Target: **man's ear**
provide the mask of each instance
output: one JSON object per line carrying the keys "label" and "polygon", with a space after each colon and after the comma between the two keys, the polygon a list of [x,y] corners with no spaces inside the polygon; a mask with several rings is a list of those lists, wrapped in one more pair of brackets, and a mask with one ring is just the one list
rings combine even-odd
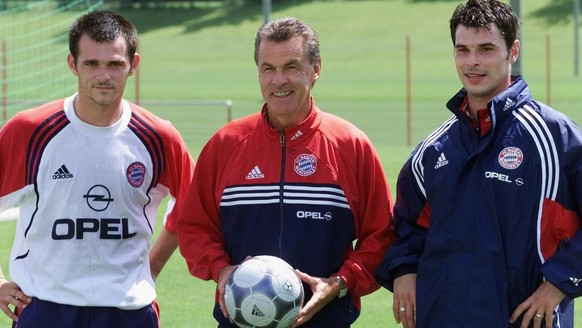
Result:
{"label": "man's ear", "polygon": [[75,59],[71,53],[69,53],[67,57],[67,60],[68,66],[71,72],[76,76],[78,75],[78,70],[77,72],[76,66]]}
{"label": "man's ear", "polygon": [[139,53],[136,52],[134,56],[133,61],[131,64],[131,68],[128,75],[130,76],[134,74],[134,73],[137,69],[140,59]]}
{"label": "man's ear", "polygon": [[520,42],[519,40],[515,40],[509,50],[509,57],[508,59],[511,64],[513,64],[516,62],[519,55],[520,46]]}

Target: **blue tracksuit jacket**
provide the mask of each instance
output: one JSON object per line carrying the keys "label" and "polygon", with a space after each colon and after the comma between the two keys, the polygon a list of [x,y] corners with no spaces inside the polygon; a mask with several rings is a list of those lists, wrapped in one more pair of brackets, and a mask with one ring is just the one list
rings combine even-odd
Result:
{"label": "blue tracksuit jacket", "polygon": [[394,213],[398,239],[388,250],[376,276],[381,285],[391,290],[394,278],[406,273],[417,272],[417,327],[473,327],[519,327],[521,321],[511,326],[507,320],[517,306],[533,293],[545,278],[568,295],[554,313],[554,327],[573,327],[573,298],[582,294],[582,236],[580,230],[580,215],[582,208],[582,131],[564,115],[533,99],[525,81],[520,77],[515,77],[511,85],[489,103],[492,126],[487,134],[479,138],[467,118],[459,109],[466,95],[463,89],[446,104],[454,115],[431,134],[413,151],[399,175]]}

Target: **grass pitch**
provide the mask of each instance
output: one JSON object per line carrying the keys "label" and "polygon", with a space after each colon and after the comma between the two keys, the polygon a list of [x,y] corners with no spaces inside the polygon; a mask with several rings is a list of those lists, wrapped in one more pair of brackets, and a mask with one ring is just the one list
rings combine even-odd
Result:
{"label": "grass pitch", "polygon": [[[460,87],[455,71],[448,25],[450,14],[459,1],[429,0],[364,1],[287,1],[274,5],[271,17],[294,16],[309,21],[320,35],[323,64],[322,76],[313,91],[320,108],[352,121],[370,136],[379,153],[394,193],[397,174],[413,146],[450,114],[443,105]],[[252,57],[254,34],[263,20],[261,7],[213,7],[168,11],[131,11],[123,13],[135,22],[140,33],[140,98],[145,103],[149,100],[233,100],[233,117],[239,117],[259,110],[261,99],[256,70]],[[564,112],[578,122],[582,122],[582,78],[573,74],[572,21],[562,20],[548,25],[549,16],[539,15],[549,5],[547,0],[529,0],[522,3],[523,22],[521,59],[523,73],[535,97]],[[176,252],[157,280],[163,327],[168,328],[217,327],[211,315],[216,284],[191,277],[181,256]],[[173,122],[183,135],[195,159],[213,131],[226,122],[225,108],[197,106],[150,106],[151,110]],[[397,328],[391,313],[392,295],[383,288],[363,299],[362,313],[354,328]],[[0,262],[6,274],[15,222],[0,222]],[[406,40],[409,36],[411,47],[412,102],[411,145],[407,143],[407,121]],[[66,44],[56,45],[64,50],[61,74],[70,74],[66,66]],[[134,99],[137,93],[131,78],[126,95],[128,99]],[[11,327],[7,318],[0,313],[0,328]],[[582,313],[577,310],[576,324],[582,324]],[[551,76],[547,75],[548,63],[551,67]],[[75,80],[71,76],[71,87],[75,88]],[[546,48],[549,39],[552,47]]]}

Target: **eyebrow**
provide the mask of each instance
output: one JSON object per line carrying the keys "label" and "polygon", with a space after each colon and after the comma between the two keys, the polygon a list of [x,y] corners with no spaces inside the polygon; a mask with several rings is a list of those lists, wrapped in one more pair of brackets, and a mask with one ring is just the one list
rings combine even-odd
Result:
{"label": "eyebrow", "polygon": [[[482,43],[477,45],[477,47],[481,48],[488,47],[498,47],[495,43],[491,42],[485,42],[487,43]],[[467,48],[468,46],[464,44],[458,43],[455,46],[455,48]]]}
{"label": "eyebrow", "polygon": [[[122,64],[126,61],[122,60],[111,60],[106,62],[108,64]],[[93,64],[101,62],[97,59],[88,59],[81,62],[84,63],[89,63]]]}
{"label": "eyebrow", "polygon": [[[299,60],[293,59],[287,62],[282,65],[283,67],[287,67],[291,65],[301,65],[301,61]],[[261,65],[261,67],[274,67],[276,66],[268,62],[263,62]]]}

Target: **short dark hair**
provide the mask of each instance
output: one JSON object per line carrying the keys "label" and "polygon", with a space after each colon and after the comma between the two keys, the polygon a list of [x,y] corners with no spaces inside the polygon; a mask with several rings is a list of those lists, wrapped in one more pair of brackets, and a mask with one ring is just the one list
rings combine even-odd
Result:
{"label": "short dark hair", "polygon": [[462,25],[468,28],[485,28],[489,30],[492,24],[496,24],[500,31],[509,50],[517,37],[520,25],[519,19],[511,7],[504,3],[494,0],[468,0],[465,4],[461,4],[456,7],[450,20],[450,31],[453,44],[455,45],[455,36],[458,25]]}
{"label": "short dark hair", "polygon": [[126,18],[112,11],[106,10],[98,10],[86,14],[78,18],[69,29],[69,50],[76,62],[79,52],[79,41],[83,34],[87,35],[93,40],[100,43],[111,42],[120,36],[126,40],[127,46],[127,54],[131,63],[137,50],[137,31],[134,25]]}
{"label": "short dark hair", "polygon": [[308,24],[296,18],[290,17],[284,17],[266,23],[261,26],[256,34],[255,40],[254,59],[256,64],[258,64],[258,52],[262,40],[266,40],[274,42],[282,42],[287,41],[297,36],[302,36],[304,43],[304,49],[309,59],[310,64],[314,64],[320,59],[319,40],[318,36],[314,29]]}

